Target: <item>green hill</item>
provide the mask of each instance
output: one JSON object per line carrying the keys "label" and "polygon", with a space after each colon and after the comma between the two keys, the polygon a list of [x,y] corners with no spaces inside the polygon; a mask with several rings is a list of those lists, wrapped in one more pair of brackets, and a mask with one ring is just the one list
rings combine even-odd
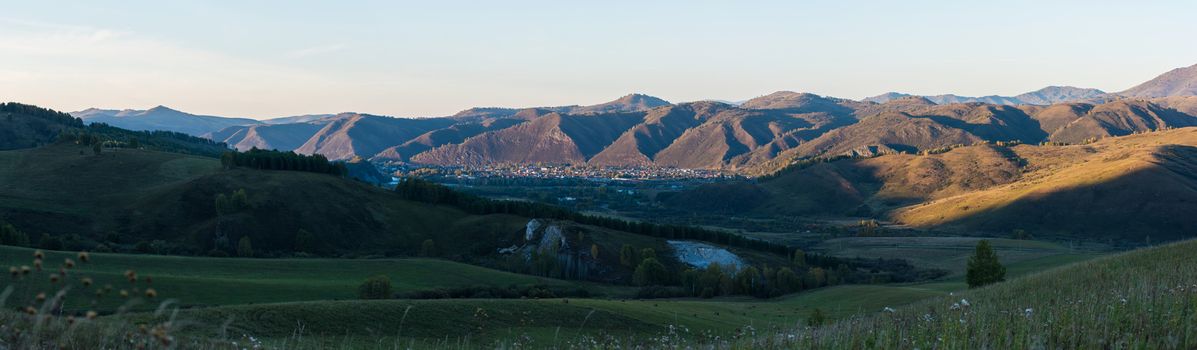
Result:
{"label": "green hill", "polygon": [[66,142],[89,145],[94,142],[100,142],[106,147],[139,148],[216,157],[229,149],[226,144],[181,133],[162,131],[133,131],[114,127],[101,123],[86,125],[79,119],[67,114],[35,106],[9,102],[0,104],[0,150],[32,148],[49,144]]}
{"label": "green hill", "polygon": [[[310,253],[328,255],[351,251],[358,254],[381,254],[398,249],[413,254],[423,239],[485,233],[490,227],[502,232],[517,232],[526,220],[508,216],[472,217],[457,210],[405,201],[382,189],[324,174],[290,171],[265,171],[237,168],[224,171],[216,159],[171,153],[119,148],[95,155],[75,145],[56,145],[36,149],[0,152],[0,217],[35,236],[45,233],[63,237],[68,249],[95,250],[100,243],[114,250],[135,250],[138,243],[163,241],[153,252],[203,255],[216,248],[231,254],[240,238],[249,236],[258,254],[294,250],[296,236],[300,229],[313,233],[317,240]],[[245,189],[247,204],[234,212],[217,215],[215,197]],[[459,251],[455,243],[469,244],[472,240],[443,240],[444,251]]]}
{"label": "green hill", "polygon": [[[1140,250],[1056,269],[952,296],[936,297],[904,307],[897,307],[895,312],[851,319],[825,327],[787,331],[783,339],[795,339],[782,346],[807,348],[980,348],[1027,349],[1056,348],[1161,348],[1185,349],[1197,346],[1197,276],[1197,269],[1189,262],[1197,247],[1197,241],[1186,241],[1159,247]],[[772,337],[762,337],[753,343],[772,341]]]}

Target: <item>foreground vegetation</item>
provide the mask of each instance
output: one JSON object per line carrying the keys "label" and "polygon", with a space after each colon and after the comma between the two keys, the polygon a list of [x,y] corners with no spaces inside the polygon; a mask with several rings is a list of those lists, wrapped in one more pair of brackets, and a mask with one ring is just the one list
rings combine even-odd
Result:
{"label": "foreground vegetation", "polygon": [[934,298],[879,315],[854,317],[826,327],[799,330],[753,340],[751,344],[776,344],[836,348],[1130,348],[1193,348],[1197,343],[1197,269],[1190,261],[1197,250],[1197,241],[1185,241],[1160,247],[1140,250],[1078,264],[955,295]]}
{"label": "foreground vegetation", "polygon": [[[513,286],[541,286],[550,290],[586,289],[594,295],[625,296],[634,292],[631,288],[555,280],[511,273],[443,260],[424,259],[258,259],[190,257],[91,253],[92,258],[103,263],[80,266],[64,281],[52,285],[46,276],[24,279],[12,296],[18,300],[27,299],[40,292],[51,293],[64,286],[82,290],[81,279],[88,278],[97,286],[113,286],[114,290],[129,289],[125,274],[128,269],[152,280],[153,287],[163,295],[176,300],[184,307],[194,307],[299,301],[342,300],[357,299],[357,287],[370,276],[385,275],[391,279],[394,293],[401,295],[425,291],[484,286],[506,287]],[[69,298],[64,307],[68,312],[94,310],[104,313],[114,312],[127,301],[120,297],[99,298],[99,304],[90,305],[91,298]],[[33,266],[33,249],[0,246],[0,266],[7,267]],[[75,259],[74,254],[67,252],[45,251],[46,272],[55,272],[64,259]],[[152,309],[158,305],[144,304],[135,309]]]}
{"label": "foreground vegetation", "polygon": [[[610,344],[640,345],[649,347],[704,344],[727,346],[795,332],[811,322],[816,310],[825,320],[852,319],[911,303],[964,290],[963,278],[930,283],[902,285],[844,285],[817,289],[766,301],[742,297],[709,299],[627,300],[618,298],[632,290],[541,279],[438,260],[422,259],[355,260],[343,259],[256,259],[179,257],[91,253],[92,263],[78,265],[69,272],[67,281],[50,284],[46,277],[68,258],[79,260],[72,253],[45,251],[45,270],[7,285],[19,286],[4,297],[6,311],[35,305],[41,314],[58,315],[42,319],[47,339],[85,347],[120,340],[129,332],[141,335],[140,341],[159,342],[153,332],[157,327],[177,345],[223,348],[233,342],[296,348],[352,347],[357,348],[390,348],[396,345],[422,347],[556,346]],[[406,292],[482,284],[503,285],[529,282],[552,287],[581,287],[607,295],[595,299],[561,298],[401,300],[355,300],[358,283],[374,273],[387,274],[400,296]],[[33,249],[0,247],[5,264],[30,264]],[[36,302],[36,293],[66,287],[64,308],[55,308]],[[1050,266],[1044,262],[1026,261],[1009,265],[1012,277]],[[36,320],[10,312],[0,312],[5,326]],[[117,287],[104,297],[93,298],[88,294],[109,284]],[[126,268],[135,270],[139,282],[126,283]],[[86,321],[88,308],[100,311],[98,319]],[[146,287],[155,289],[155,299],[142,296]],[[120,313],[121,305],[129,305],[135,314]],[[116,295],[120,288],[132,293],[127,299]],[[94,280],[90,287],[80,284],[82,277]],[[65,325],[71,315],[78,326]],[[60,339],[68,327],[70,339]],[[294,300],[298,302],[266,302],[274,300]]]}

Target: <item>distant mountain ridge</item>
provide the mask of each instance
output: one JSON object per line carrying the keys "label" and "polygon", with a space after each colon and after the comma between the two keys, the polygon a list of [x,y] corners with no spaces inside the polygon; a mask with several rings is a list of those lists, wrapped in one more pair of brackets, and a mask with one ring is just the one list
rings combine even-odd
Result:
{"label": "distant mountain ridge", "polygon": [[[1051,86],[1014,96],[1000,96],[994,95],[978,97],[972,97],[949,94],[929,96],[921,96],[937,104],[964,103],[978,102],[1002,105],[1048,105],[1066,102],[1090,101],[1107,97],[1107,93],[1097,89],[1066,86]],[[884,103],[902,97],[915,96],[908,94],[893,92],[863,99],[865,102]]]}
{"label": "distant mountain ridge", "polygon": [[246,118],[232,118],[191,114],[172,109],[164,106],[159,106],[146,110],[109,110],[93,108],[69,114],[80,119],[87,123],[102,123],[126,129],[140,131],[147,131],[158,130],[180,132],[195,136],[199,136],[233,126],[257,124],[261,122]]}
{"label": "distant mountain ridge", "polygon": [[[193,115],[161,107],[145,111],[88,110],[75,113],[85,119],[121,125],[191,132],[210,130],[199,135],[242,149],[259,148],[322,154],[335,160],[356,158],[438,165],[476,165],[502,163],[547,163],[627,166],[645,165],[767,173],[798,160],[822,156],[863,155],[921,151],[971,143],[1005,141],[1078,143],[1100,138],[1197,125],[1197,95],[1191,97],[1197,66],[1173,70],[1123,93],[1111,94],[1095,89],[1053,86],[1015,96],[966,97],[954,95],[924,96],[890,93],[860,101],[783,90],[733,104],[710,101],[676,103],[635,92],[597,105],[518,108],[494,107],[470,108],[444,118],[397,118],[355,113],[297,116],[258,121]],[[226,126],[212,131],[219,122]]]}
{"label": "distant mountain ridge", "polygon": [[1197,64],[1187,67],[1174,69],[1146,82],[1119,93],[1119,95],[1131,97],[1148,98],[1159,98],[1175,96],[1197,96]]}

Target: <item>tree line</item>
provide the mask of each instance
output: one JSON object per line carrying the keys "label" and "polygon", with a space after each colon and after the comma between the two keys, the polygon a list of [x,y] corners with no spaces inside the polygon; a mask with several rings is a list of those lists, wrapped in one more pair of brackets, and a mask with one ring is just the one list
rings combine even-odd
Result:
{"label": "tree line", "polygon": [[313,155],[304,155],[295,153],[291,151],[285,152],[274,150],[262,150],[254,148],[245,152],[229,151],[221,155],[221,163],[227,169],[235,167],[242,167],[265,170],[275,170],[298,171],[331,174],[337,176],[344,176],[348,174],[348,170],[345,164],[341,162],[331,162],[325,156],[317,154]]}
{"label": "tree line", "polygon": [[74,117],[69,114],[35,106],[13,102],[0,103],[0,113],[8,113],[19,114],[44,119],[58,124],[62,124],[75,127],[83,127],[84,125],[80,119]]}

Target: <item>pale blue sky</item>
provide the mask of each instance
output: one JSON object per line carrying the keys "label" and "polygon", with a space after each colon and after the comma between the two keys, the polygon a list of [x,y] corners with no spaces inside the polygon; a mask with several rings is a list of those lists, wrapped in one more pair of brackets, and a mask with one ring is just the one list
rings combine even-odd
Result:
{"label": "pale blue sky", "polygon": [[256,117],[353,111],[399,116],[445,115],[473,106],[534,106],[599,103],[635,91],[677,102],[705,99],[741,100],[781,89],[856,99],[891,91],[922,94],[1013,95],[1049,85],[1071,85],[1119,91],[1173,68],[1197,64],[1193,16],[1197,11],[1197,1],[587,1],[420,1],[155,1],[26,1],[6,3],[0,15],[0,100],[20,101],[70,111],[91,107],[141,109],[163,104],[194,113]]}

